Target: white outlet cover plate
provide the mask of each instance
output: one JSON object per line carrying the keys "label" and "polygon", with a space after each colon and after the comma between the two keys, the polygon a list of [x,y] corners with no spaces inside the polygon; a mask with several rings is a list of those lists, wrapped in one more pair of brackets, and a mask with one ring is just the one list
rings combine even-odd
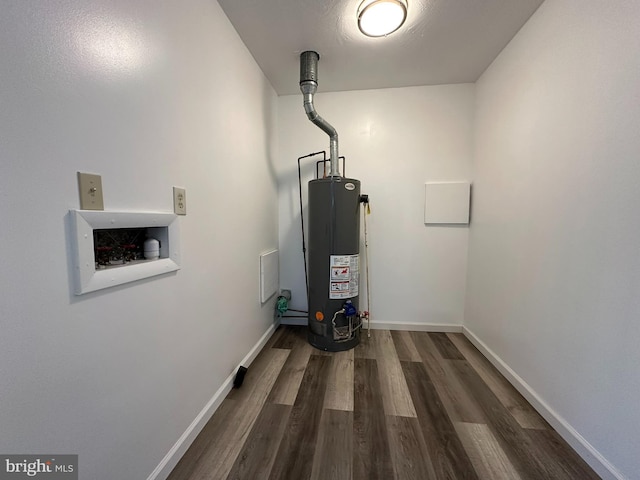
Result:
{"label": "white outlet cover plate", "polygon": [[178,215],[187,215],[186,204],[186,190],[183,188],[173,186],[174,204],[174,213]]}

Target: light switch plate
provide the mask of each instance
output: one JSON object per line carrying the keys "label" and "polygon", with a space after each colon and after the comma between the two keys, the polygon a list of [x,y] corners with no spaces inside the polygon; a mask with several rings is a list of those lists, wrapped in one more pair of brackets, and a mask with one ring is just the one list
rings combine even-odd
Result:
{"label": "light switch plate", "polygon": [[178,215],[187,215],[186,204],[186,191],[184,188],[174,187],[173,186],[174,204],[174,213]]}
{"label": "light switch plate", "polygon": [[100,175],[90,174],[78,172],[78,179],[80,202],[80,208],[83,210],[104,210],[103,193],[102,184]]}

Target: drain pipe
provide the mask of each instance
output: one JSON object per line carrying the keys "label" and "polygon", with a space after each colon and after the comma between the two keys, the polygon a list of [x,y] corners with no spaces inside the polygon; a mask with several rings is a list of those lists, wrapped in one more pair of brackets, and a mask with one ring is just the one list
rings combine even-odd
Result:
{"label": "drain pipe", "polygon": [[339,171],[338,150],[338,135],[336,129],[320,116],[316,111],[313,102],[313,97],[317,90],[317,67],[319,58],[319,54],[314,51],[304,51],[300,57],[300,88],[303,95],[303,102],[304,108],[309,120],[330,136],[330,177],[341,176]]}

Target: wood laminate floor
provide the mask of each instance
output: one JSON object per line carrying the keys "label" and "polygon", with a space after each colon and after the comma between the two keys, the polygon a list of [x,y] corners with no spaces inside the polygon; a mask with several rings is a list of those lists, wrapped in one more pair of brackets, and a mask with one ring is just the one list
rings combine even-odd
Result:
{"label": "wood laminate floor", "polygon": [[373,330],[369,339],[364,331],[360,345],[348,352],[328,353],[314,349],[306,342],[306,329],[281,325],[250,367],[242,387],[230,393],[169,476],[169,480],[308,480],[428,480],[478,479],[487,480],[590,480],[599,478],[590,468],[462,334]]}

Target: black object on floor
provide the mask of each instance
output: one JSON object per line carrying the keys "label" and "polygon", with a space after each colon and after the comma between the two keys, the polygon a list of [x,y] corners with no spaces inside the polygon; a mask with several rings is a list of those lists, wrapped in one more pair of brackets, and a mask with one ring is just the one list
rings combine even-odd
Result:
{"label": "black object on floor", "polygon": [[242,384],[246,373],[248,369],[246,367],[240,366],[238,370],[233,383],[233,387],[235,388],[239,388]]}

